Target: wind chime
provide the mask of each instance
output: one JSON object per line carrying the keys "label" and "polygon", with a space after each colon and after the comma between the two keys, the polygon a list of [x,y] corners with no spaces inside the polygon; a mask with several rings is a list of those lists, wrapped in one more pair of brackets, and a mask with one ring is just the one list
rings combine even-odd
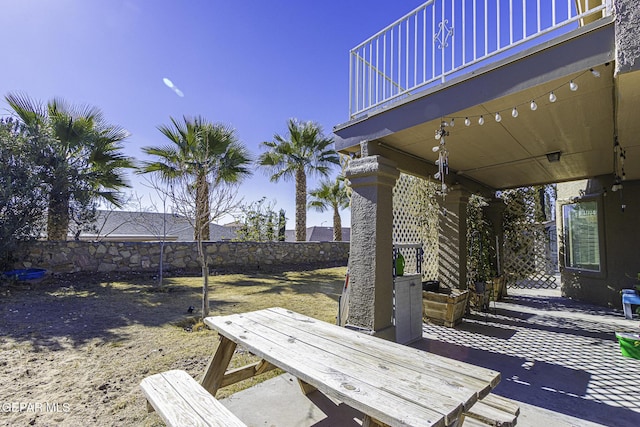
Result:
{"label": "wind chime", "polygon": [[449,173],[448,158],[449,153],[446,144],[445,137],[449,136],[449,131],[445,128],[450,125],[445,121],[442,121],[439,129],[435,130],[435,139],[439,141],[439,145],[433,147],[432,151],[438,154],[438,159],[434,162],[438,167],[438,172],[434,174],[434,178],[440,181],[440,193],[444,199],[448,189],[445,180],[445,176]]}

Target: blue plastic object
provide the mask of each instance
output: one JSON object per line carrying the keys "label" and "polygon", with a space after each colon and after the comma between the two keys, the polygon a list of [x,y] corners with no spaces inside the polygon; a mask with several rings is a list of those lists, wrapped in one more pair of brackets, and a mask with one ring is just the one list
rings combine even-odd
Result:
{"label": "blue plastic object", "polygon": [[623,304],[629,304],[640,305],[640,296],[636,294],[623,294],[622,296],[622,300]]}
{"label": "blue plastic object", "polygon": [[634,292],[626,292],[623,289],[622,297],[622,301],[624,316],[628,319],[632,319],[633,317],[632,305],[640,305],[640,296],[632,290],[630,290]]}
{"label": "blue plastic object", "polygon": [[46,269],[30,268],[32,269],[19,269],[3,272],[4,275],[9,278],[14,278],[20,281],[32,280],[37,279],[44,277],[45,273],[46,273]]}

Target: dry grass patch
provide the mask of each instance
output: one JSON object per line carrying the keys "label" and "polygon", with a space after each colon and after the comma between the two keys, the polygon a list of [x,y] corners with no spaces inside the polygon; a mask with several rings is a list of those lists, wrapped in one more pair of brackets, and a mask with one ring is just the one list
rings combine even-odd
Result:
{"label": "dry grass patch", "polygon": [[[0,425],[99,425],[103,426],[146,425],[161,425],[156,414],[146,414],[146,404],[137,384],[146,376],[169,369],[184,369],[197,379],[201,377],[218,343],[216,333],[202,327],[199,317],[201,278],[186,277],[166,279],[162,287],[157,287],[152,277],[127,280],[89,275],[75,275],[34,284],[17,284],[3,290],[0,300],[0,396],[0,402],[56,403],[69,410],[52,413],[24,412],[4,413],[0,416]],[[279,306],[334,323],[346,268],[332,268],[311,271],[274,274],[239,274],[211,276],[210,296],[211,315],[223,315]],[[221,390],[216,397],[220,398],[277,374],[271,372],[260,377]],[[256,360],[240,348],[231,364],[235,368]],[[188,306],[197,307],[194,313],[187,313]]]}

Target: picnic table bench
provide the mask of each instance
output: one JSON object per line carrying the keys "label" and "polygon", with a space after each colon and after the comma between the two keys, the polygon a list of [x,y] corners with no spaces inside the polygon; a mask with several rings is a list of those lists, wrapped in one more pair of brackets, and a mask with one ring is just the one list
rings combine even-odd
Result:
{"label": "picnic table bench", "polygon": [[150,405],[156,410],[168,426],[184,426],[197,427],[201,426],[220,427],[245,427],[244,423],[240,420],[202,387],[185,371],[177,370],[173,370],[146,377],[141,383],[141,387]]}
{"label": "picnic table bench", "polygon": [[[221,418],[228,425],[243,425],[225,408],[213,397],[218,389],[277,367],[295,376],[305,394],[317,390],[350,406],[363,413],[363,426],[514,426],[519,410],[515,403],[490,393],[500,380],[500,373],[408,347],[324,322],[281,308],[273,308],[246,313],[205,318],[205,323],[220,333],[221,341],[208,366],[200,385],[181,374],[158,374],[142,388],[150,402],[169,425],[185,425],[169,423],[162,413],[187,412],[190,420],[202,415],[202,420]],[[226,370],[238,344],[263,360],[242,368]],[[177,386],[167,385],[174,377],[181,383]],[[184,400],[200,402],[196,404],[182,404]],[[154,392],[161,397],[150,397]]]}

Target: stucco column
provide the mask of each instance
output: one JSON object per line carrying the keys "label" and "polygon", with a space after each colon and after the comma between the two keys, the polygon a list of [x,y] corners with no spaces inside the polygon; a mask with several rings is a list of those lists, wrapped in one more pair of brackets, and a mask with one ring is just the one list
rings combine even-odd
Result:
{"label": "stucco column", "polygon": [[496,258],[497,256],[496,265],[498,274],[503,274],[503,261],[504,233],[503,221],[504,213],[506,206],[503,200],[499,199],[492,199],[484,209],[485,215],[491,223],[496,246]]}
{"label": "stucco column", "polygon": [[440,206],[439,221],[439,247],[438,252],[439,256],[438,275],[439,280],[442,285],[452,288],[467,289],[467,243],[466,239],[467,231],[466,221],[467,217],[467,207],[470,193],[462,187],[456,186],[449,191],[444,200],[440,197],[438,201]]}
{"label": "stucco column", "polygon": [[346,177],[350,182],[352,190],[351,203],[351,228],[349,265],[350,275],[350,285],[348,325],[365,329],[380,337],[395,341],[395,329],[392,322],[393,311],[392,236],[393,213],[392,208],[392,190],[400,174],[394,162],[378,155],[371,155],[351,161],[346,171]]}
{"label": "stucco column", "polygon": [[640,3],[636,0],[614,0],[615,18],[615,42],[616,46],[615,50],[616,54],[615,62],[616,70],[616,75],[627,72],[640,70],[640,26],[637,25],[638,16],[640,15]]}

